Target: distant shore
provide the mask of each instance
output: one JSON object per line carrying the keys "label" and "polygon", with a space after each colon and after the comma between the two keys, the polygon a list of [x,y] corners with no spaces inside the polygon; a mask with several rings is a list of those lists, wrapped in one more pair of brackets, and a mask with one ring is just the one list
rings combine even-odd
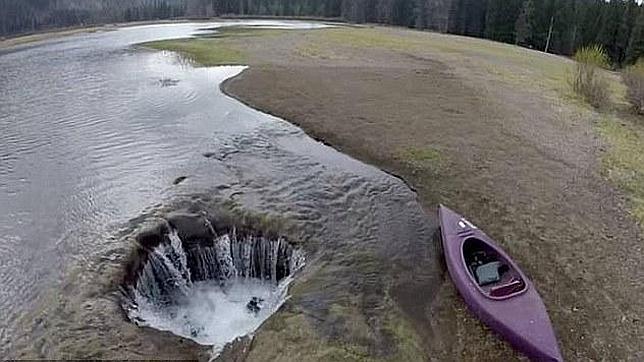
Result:
{"label": "distant shore", "polygon": [[289,20],[312,21],[342,23],[344,20],[340,18],[299,17],[260,16],[256,15],[252,16],[234,15],[224,15],[219,17],[207,18],[186,18],[164,19],[141,21],[117,23],[87,25],[59,28],[44,29],[34,32],[23,33],[2,37],[0,37],[0,49],[12,47],[62,37],[84,33],[91,33],[105,31],[111,31],[120,28],[148,25],[182,23],[192,23],[234,20],[248,20],[252,19],[263,20]]}

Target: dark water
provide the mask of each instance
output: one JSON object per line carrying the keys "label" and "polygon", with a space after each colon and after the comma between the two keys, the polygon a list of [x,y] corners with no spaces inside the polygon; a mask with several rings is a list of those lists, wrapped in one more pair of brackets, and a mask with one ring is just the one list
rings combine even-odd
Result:
{"label": "dark water", "polygon": [[[315,141],[287,122],[251,109],[221,93],[218,84],[242,71],[244,67],[193,68],[174,54],[135,49],[130,45],[151,40],[189,36],[200,28],[217,24],[175,24],[128,28],[108,32],[80,35],[0,52],[0,284],[0,355],[12,357],[107,357],[119,347],[117,357],[150,356],[130,353],[141,345],[137,328],[132,329],[114,307],[118,304],[107,292],[132,244],[122,235],[154,218],[158,211],[175,200],[212,193],[235,201],[249,209],[275,213],[296,223],[301,229],[334,251],[354,245],[362,251],[396,242],[400,246],[391,252],[392,257],[428,253],[426,247],[416,244],[430,239],[431,228],[413,193],[397,179],[373,167],[365,165]],[[272,22],[268,24],[306,28],[317,24]]]}

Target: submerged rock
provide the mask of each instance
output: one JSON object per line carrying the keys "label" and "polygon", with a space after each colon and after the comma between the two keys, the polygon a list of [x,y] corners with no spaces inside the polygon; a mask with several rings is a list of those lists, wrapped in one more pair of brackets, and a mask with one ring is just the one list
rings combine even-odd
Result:
{"label": "submerged rock", "polygon": [[215,237],[215,233],[208,220],[201,213],[179,212],[169,214],[167,220],[168,224],[174,229],[176,230],[185,247],[191,247],[196,244],[205,245],[211,244]]}
{"label": "submerged rock", "polygon": [[179,177],[178,177],[173,181],[173,185],[178,185],[183,182],[189,177],[186,176],[181,176]]}
{"label": "submerged rock", "polygon": [[248,302],[246,306],[249,311],[256,314],[262,309],[262,304],[264,301],[264,299],[256,297],[252,297],[252,299]]}

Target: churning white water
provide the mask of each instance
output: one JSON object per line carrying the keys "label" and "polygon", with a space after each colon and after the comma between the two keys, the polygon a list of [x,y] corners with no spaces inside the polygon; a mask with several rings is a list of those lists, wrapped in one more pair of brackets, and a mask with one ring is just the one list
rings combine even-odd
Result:
{"label": "churning white water", "polygon": [[[216,281],[204,281],[194,283],[186,296],[186,300],[173,306],[161,307],[144,298],[137,298],[138,310],[130,316],[141,320],[140,324],[171,332],[180,336],[191,339],[201,344],[213,345],[215,352],[219,352],[225,345],[238,337],[250,334],[255,330],[272,314],[283,304],[287,296],[287,285],[290,280],[286,280],[276,286],[269,281],[262,281],[258,279],[235,277],[222,286]],[[248,304],[254,298],[258,298],[260,308],[258,312],[249,309]]]}
{"label": "churning white water", "polygon": [[167,236],[168,242],[164,242],[151,251],[126,306],[129,318],[136,324],[170,332],[205,345],[212,345],[215,355],[222,351],[225,345],[239,337],[251,334],[255,330],[286,301],[288,285],[292,280],[292,274],[303,265],[303,254],[298,250],[294,249],[283,239],[272,240],[253,236],[237,237],[235,233],[222,235],[215,238],[210,245],[194,247],[186,251],[176,230],[171,230]]}

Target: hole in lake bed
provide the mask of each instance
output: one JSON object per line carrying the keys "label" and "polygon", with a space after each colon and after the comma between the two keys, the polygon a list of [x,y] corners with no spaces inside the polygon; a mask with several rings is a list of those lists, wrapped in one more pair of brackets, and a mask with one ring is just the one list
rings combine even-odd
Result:
{"label": "hole in lake bed", "polygon": [[170,332],[205,345],[213,345],[215,352],[219,352],[226,344],[255,330],[284,303],[287,297],[287,289],[295,272],[304,265],[304,253],[284,238],[270,233],[255,232],[246,227],[236,227],[228,224],[218,227],[217,221],[202,214],[177,213],[169,217],[166,222],[139,234],[137,238],[139,246],[127,267],[123,288],[124,294],[122,305],[130,320],[136,324]]}

